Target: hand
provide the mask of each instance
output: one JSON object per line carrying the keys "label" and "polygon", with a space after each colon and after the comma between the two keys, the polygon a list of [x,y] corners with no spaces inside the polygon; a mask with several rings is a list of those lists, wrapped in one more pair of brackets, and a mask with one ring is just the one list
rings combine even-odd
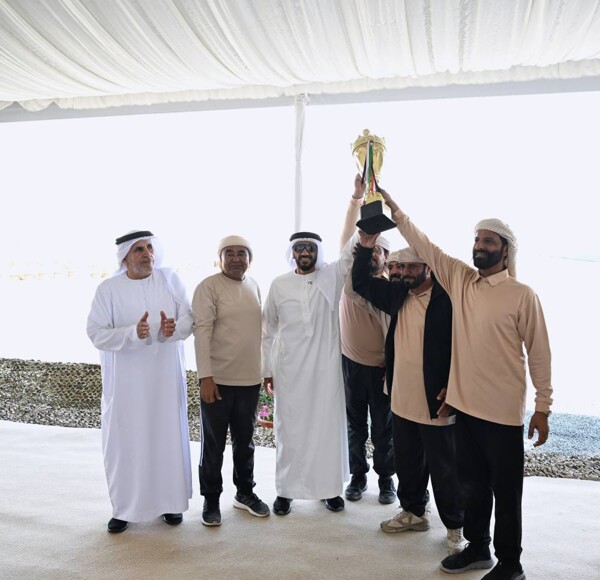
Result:
{"label": "hand", "polygon": [[176,327],[176,323],[173,317],[168,319],[164,311],[160,311],[161,321],[161,325],[160,329],[164,337],[169,337],[173,336]]}
{"label": "hand", "polygon": [[218,387],[214,381],[212,377],[205,377],[200,380],[200,396],[202,401],[206,403],[211,404],[218,400],[222,400]]}
{"label": "hand", "polygon": [[380,234],[379,233],[373,234],[368,234],[363,231],[359,229],[358,232],[360,240],[360,246],[367,248],[373,248],[376,244],[377,239]]}
{"label": "hand", "polygon": [[532,416],[530,421],[528,433],[528,438],[532,440],[536,429],[538,432],[538,438],[533,444],[534,447],[541,446],[547,441],[549,434],[548,416],[544,413],[537,410]]}
{"label": "hand", "polygon": [[150,334],[150,327],[147,321],[149,314],[147,310],[137,324],[136,331],[137,329],[137,335],[139,339],[143,340],[147,338]]}
{"label": "hand", "polygon": [[354,184],[354,188],[353,199],[359,199],[363,197],[365,193],[366,189],[366,185],[359,172],[355,177]]}
{"label": "hand", "polygon": [[438,418],[446,418],[454,413],[455,409],[449,405],[445,402],[447,390],[448,389],[444,388],[440,392],[436,398],[439,401],[443,401],[437,412]]}
{"label": "hand", "polygon": [[263,383],[266,391],[269,396],[274,396],[274,387],[273,378],[271,377],[266,377],[263,379]]}
{"label": "hand", "polygon": [[392,213],[393,213],[399,209],[399,207],[387,191],[381,188],[378,188],[378,192],[382,195],[386,204],[390,209]]}

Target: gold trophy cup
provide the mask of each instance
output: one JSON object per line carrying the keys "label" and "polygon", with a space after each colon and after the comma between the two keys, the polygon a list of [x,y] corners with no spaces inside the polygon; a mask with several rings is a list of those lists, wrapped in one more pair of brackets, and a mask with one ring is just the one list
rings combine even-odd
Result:
{"label": "gold trophy cup", "polygon": [[355,225],[368,234],[375,234],[395,228],[396,224],[384,214],[385,203],[377,184],[380,174],[386,149],[384,139],[371,134],[368,129],[364,129],[363,135],[359,136],[351,146],[358,167],[362,174],[363,182],[367,185],[363,204],[361,208],[361,218]]}

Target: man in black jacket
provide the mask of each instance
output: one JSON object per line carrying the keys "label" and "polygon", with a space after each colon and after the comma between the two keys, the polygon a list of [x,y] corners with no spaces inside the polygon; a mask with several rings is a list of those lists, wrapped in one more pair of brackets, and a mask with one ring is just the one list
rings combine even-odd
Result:
{"label": "man in black jacket", "polygon": [[444,402],[450,366],[451,348],[452,309],[449,297],[431,274],[429,267],[409,248],[390,254],[389,261],[397,261],[402,276],[400,283],[370,276],[371,253],[378,234],[370,236],[360,231],[361,239],[356,254],[352,272],[353,287],[356,292],[391,317],[385,346],[386,362],[386,380],[390,394],[393,417],[393,438],[396,470],[399,484],[398,493],[401,509],[396,516],[381,523],[381,529],[386,532],[400,532],[408,530],[424,531],[430,528],[428,503],[429,495],[427,488],[430,475],[434,495],[440,517],[447,529],[448,552],[452,554],[460,552],[464,546],[462,531],[464,513],[461,504],[457,475],[453,427],[455,418],[449,415]]}

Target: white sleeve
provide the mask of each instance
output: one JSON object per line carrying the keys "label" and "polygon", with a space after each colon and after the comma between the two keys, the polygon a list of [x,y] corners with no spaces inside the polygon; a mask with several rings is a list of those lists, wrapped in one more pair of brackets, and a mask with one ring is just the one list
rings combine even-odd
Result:
{"label": "white sleeve", "polygon": [[158,340],[161,342],[172,342],[187,339],[192,332],[194,319],[192,311],[183,282],[178,275],[173,272],[169,275],[168,283],[170,292],[172,292],[176,303],[176,312],[172,313],[165,311],[167,318],[172,317],[175,319],[176,325],[173,336],[166,338],[160,332],[160,324],[159,327]]}
{"label": "white sleeve", "polygon": [[114,325],[111,291],[102,285],[97,289],[87,321],[87,333],[90,339],[96,348],[102,351],[118,351],[126,349],[131,349],[140,348],[147,345],[152,344],[152,337],[143,340],[138,338],[137,333],[137,323],[133,325],[123,327],[115,328]]}
{"label": "white sleeve", "polygon": [[278,328],[278,319],[277,310],[274,299],[274,284],[272,284],[266,299],[264,306],[262,320],[262,373],[263,377],[273,377],[272,355],[273,347]]}

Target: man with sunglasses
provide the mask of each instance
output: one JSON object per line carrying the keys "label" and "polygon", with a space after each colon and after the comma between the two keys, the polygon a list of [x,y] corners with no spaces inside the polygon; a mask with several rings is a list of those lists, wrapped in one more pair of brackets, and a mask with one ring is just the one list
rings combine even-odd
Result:
{"label": "man with sunglasses", "polygon": [[[320,235],[305,231],[291,235],[287,256],[292,271],[273,280],[263,311],[263,375],[267,391],[275,393],[275,431],[277,443],[276,476],[277,497],[273,505],[274,514],[285,515],[290,512],[292,499],[325,500],[326,509],[336,512],[344,510],[343,483],[349,479],[347,430],[340,346],[339,313],[340,296],[352,261],[352,249],[359,239],[355,234],[346,244],[338,261],[325,264]],[[352,212],[348,212],[347,219],[352,219]],[[351,203],[359,204],[361,200],[357,199]]]}

